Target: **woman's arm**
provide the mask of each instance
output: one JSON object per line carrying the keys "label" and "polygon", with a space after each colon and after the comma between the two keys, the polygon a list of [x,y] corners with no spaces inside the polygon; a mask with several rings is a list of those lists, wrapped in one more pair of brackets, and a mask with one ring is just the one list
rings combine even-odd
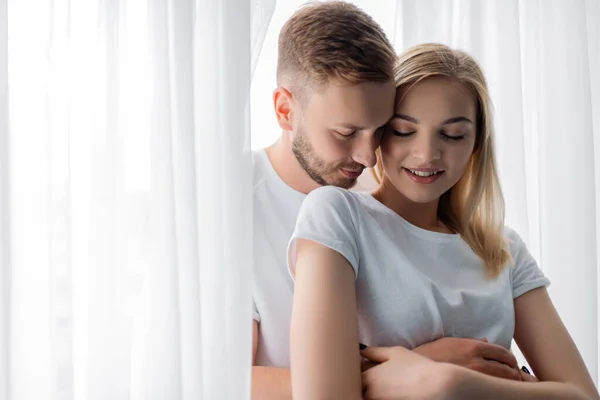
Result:
{"label": "woman's arm", "polygon": [[558,382],[554,384],[539,382],[540,390],[546,385],[553,385],[557,391],[563,390],[567,391],[572,387],[577,387],[591,399],[600,399],[598,393],[576,346],[555,309],[545,287],[530,291],[514,300],[515,316],[515,340],[536,376],[542,381]]}
{"label": "woman's arm", "polygon": [[415,353],[399,347],[393,348],[384,348],[370,347],[363,352],[370,357],[378,360],[381,364],[363,373],[364,395],[365,400],[409,400],[418,398],[424,400],[459,400],[472,399],[505,400],[590,400],[589,396],[575,386],[552,382],[529,383],[513,381],[489,376],[452,364],[434,362]]}
{"label": "woman's arm", "polygon": [[575,385],[555,382],[539,382],[533,383],[512,381],[488,376],[470,370],[450,365],[448,369],[450,373],[446,379],[446,389],[450,400],[475,399],[498,400],[589,400],[597,398],[589,395]]}
{"label": "woman's arm", "polygon": [[335,399],[362,399],[360,361],[359,354],[354,271],[349,262],[339,253],[327,247],[309,240],[298,239],[296,251],[295,282],[290,343],[292,391],[294,400]]}
{"label": "woman's arm", "polygon": [[539,399],[550,400],[555,399],[570,400],[599,400],[600,396],[573,341],[561,320],[552,303],[545,287],[541,287],[514,299],[515,317],[515,340],[541,383],[529,383],[506,381],[479,375],[473,375],[471,371],[459,370],[454,376],[456,398],[480,398],[493,399],[530,400]]}

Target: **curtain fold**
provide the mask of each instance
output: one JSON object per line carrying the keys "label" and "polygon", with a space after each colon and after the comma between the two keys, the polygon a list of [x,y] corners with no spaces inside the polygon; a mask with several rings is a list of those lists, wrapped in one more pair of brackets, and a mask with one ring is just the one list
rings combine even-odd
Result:
{"label": "curtain fold", "polygon": [[[248,398],[250,388],[251,342],[251,287],[252,233],[252,196],[252,170],[249,134],[249,96],[251,65],[250,41],[250,8],[247,2],[204,0],[197,9],[203,11],[202,3],[216,5],[213,15],[198,11],[195,36],[206,40],[196,40],[197,83],[194,87],[196,102],[194,111],[197,131],[202,139],[196,141],[196,186],[200,191],[196,208],[199,212],[200,238],[199,242],[203,356],[203,369],[210,372],[211,379],[203,381],[204,398]],[[215,32],[222,35],[215,41],[206,39]],[[207,28],[216,21],[217,25],[210,33]],[[208,190],[218,194],[210,197]]]}
{"label": "curtain fold", "polygon": [[9,163],[8,158],[9,154],[8,143],[8,65],[7,61],[8,49],[8,30],[7,3],[3,0],[0,4],[0,399],[7,399],[10,392],[10,348],[9,344],[10,332],[10,271],[9,266],[10,258],[9,199],[8,192],[6,188],[10,186],[8,180],[9,174],[8,169]]}
{"label": "curtain fold", "polygon": [[242,399],[250,397],[251,319],[250,267],[251,254],[251,160],[249,129],[249,91],[252,70],[274,7],[274,1],[193,0],[54,0],[50,2],[11,0],[0,2],[0,313],[0,399],[89,399]]}

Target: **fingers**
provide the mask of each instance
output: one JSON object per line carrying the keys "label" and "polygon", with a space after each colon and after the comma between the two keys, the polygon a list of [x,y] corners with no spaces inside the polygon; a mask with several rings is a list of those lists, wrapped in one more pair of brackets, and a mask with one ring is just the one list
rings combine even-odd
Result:
{"label": "fingers", "polygon": [[504,364],[498,362],[492,361],[484,361],[476,365],[470,369],[483,373],[487,375],[505,379],[520,381],[522,380],[521,371],[515,368],[512,368]]}
{"label": "fingers", "polygon": [[376,363],[382,363],[387,361],[390,359],[393,348],[389,347],[368,347],[360,352],[361,356],[367,359]]}
{"label": "fingers", "polygon": [[528,373],[521,370],[522,371],[519,371],[521,375],[521,379],[526,382],[539,382],[539,380],[534,376]]}
{"label": "fingers", "polygon": [[516,358],[512,353],[505,348],[499,345],[487,343],[481,343],[479,346],[479,350],[482,357],[487,360],[491,360],[499,362],[504,364],[512,368],[516,369],[518,365]]}
{"label": "fingers", "polygon": [[[381,377],[382,372],[382,368],[386,368],[386,364],[373,364],[373,366],[361,373],[361,378],[363,393],[363,398],[367,399],[368,398],[366,390],[371,387],[372,389],[373,384],[378,380],[378,376]],[[387,348],[382,348],[385,349]]]}
{"label": "fingers", "polygon": [[371,368],[378,365],[380,364],[369,360],[367,360],[366,359],[361,361],[361,372],[365,372]]}
{"label": "fingers", "polygon": [[363,397],[366,398],[365,394],[367,394],[365,392],[372,384],[374,370],[376,374],[377,373],[376,369],[381,367],[381,364],[377,364],[373,363],[373,367],[367,369],[361,372],[361,378],[363,394]]}

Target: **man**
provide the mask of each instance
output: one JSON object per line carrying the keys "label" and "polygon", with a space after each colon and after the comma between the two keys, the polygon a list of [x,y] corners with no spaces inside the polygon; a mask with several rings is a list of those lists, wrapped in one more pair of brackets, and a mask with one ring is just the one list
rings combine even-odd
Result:
{"label": "man", "polygon": [[[360,9],[348,3],[337,1],[305,5],[287,21],[280,34],[277,73],[277,86],[273,98],[275,112],[282,134],[276,143],[254,153],[254,246],[253,399],[291,399],[289,364],[289,333],[293,294],[293,282],[288,272],[286,260],[287,245],[292,234],[301,204],[307,193],[322,185],[333,185],[351,189],[365,168],[373,167],[376,161],[375,151],[379,145],[384,127],[393,114],[395,91],[393,68],[396,57],[394,49],[377,23]],[[515,358],[504,349],[481,341],[466,339],[443,339],[414,350],[430,358],[462,365],[494,375],[519,379]],[[502,361],[506,364],[487,361],[489,359]]]}

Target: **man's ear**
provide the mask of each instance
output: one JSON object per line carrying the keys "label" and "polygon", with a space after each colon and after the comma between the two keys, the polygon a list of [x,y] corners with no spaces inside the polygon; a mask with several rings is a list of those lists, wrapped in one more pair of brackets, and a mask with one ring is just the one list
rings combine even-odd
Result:
{"label": "man's ear", "polygon": [[273,94],[273,99],[274,107],[278,123],[282,130],[287,131],[293,131],[292,116],[292,106],[294,102],[294,99],[290,91],[282,87],[278,87]]}

